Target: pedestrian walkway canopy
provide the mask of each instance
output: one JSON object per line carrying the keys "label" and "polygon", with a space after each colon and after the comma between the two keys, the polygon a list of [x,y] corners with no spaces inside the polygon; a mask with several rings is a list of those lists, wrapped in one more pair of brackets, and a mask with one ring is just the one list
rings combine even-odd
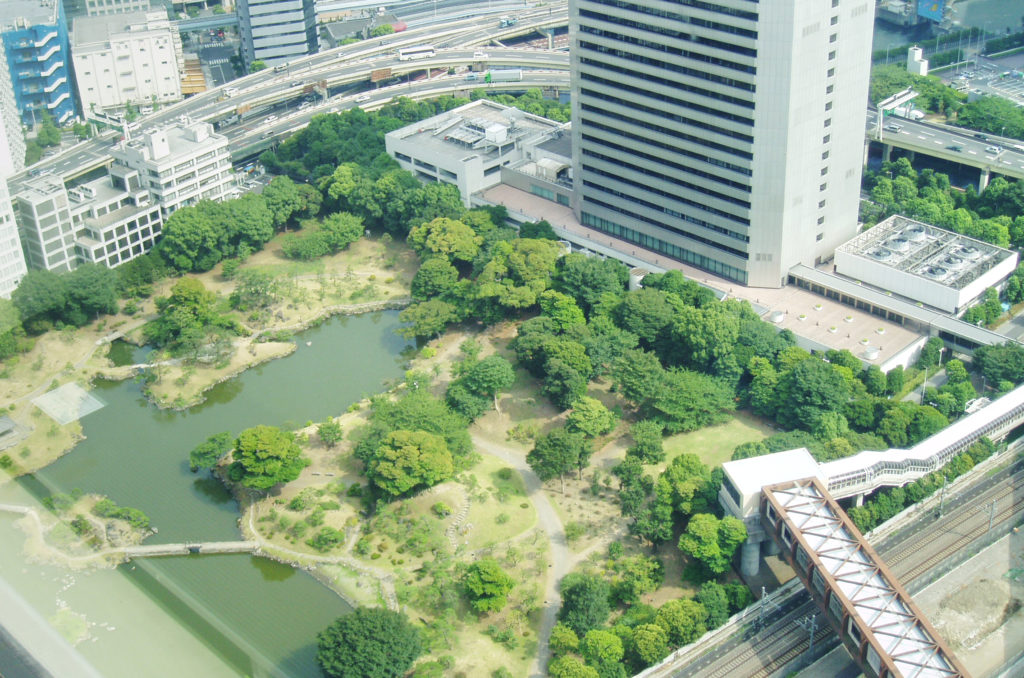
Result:
{"label": "pedestrian walkway canopy", "polygon": [[873,678],[961,678],[969,675],[919,609],[895,576],[852,523],[817,477],[769,486],[762,488],[761,515],[764,525],[781,548],[784,555],[864,673]]}

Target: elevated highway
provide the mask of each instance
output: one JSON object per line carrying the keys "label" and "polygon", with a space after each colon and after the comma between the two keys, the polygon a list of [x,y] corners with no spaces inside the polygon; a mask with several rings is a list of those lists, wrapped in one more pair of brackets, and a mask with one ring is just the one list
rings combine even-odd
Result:
{"label": "elevated highway", "polygon": [[880,143],[887,147],[894,147],[917,153],[921,153],[948,161],[976,168],[981,172],[981,189],[986,186],[990,175],[994,173],[1018,179],[1024,178],[1024,145],[1021,141],[997,136],[977,133],[961,128],[933,123],[892,117],[885,118],[879,129],[877,110],[869,108],[866,125],[866,140]]}

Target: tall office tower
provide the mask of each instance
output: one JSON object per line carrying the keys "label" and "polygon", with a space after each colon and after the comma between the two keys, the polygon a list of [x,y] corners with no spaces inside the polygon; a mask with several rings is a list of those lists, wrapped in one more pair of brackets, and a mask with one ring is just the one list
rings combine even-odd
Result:
{"label": "tall office tower", "polygon": [[317,53],[319,47],[314,0],[238,0],[237,7],[243,57],[247,68],[255,61],[262,61],[268,65],[283,63],[304,55]]}
{"label": "tall office tower", "polygon": [[874,2],[861,0],[570,0],[573,90],[573,148],[577,194],[577,217],[586,225],[737,282],[773,288],[784,284],[788,269],[799,263],[811,265],[828,258],[838,245],[856,233]]}
{"label": "tall office tower", "polygon": [[58,0],[5,0],[0,6],[0,31],[17,107],[22,112],[22,124],[33,126],[41,121],[42,112],[47,111],[58,124],[65,124],[76,114],[76,108],[71,71],[68,31],[62,3]]}
{"label": "tall office tower", "polygon": [[7,178],[24,168],[25,144],[4,55],[4,51],[0,48],[0,297],[9,298],[26,272],[26,264],[14,216],[12,202],[8,191]]}
{"label": "tall office tower", "polygon": [[4,50],[0,47],[0,176],[5,182],[8,175],[19,172],[25,167],[25,155],[26,145],[22,129],[21,120],[16,101]]}

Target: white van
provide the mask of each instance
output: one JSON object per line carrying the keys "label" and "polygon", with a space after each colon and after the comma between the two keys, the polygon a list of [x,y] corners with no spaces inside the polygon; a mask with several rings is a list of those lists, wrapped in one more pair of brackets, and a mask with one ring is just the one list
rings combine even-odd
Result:
{"label": "white van", "polygon": [[239,93],[239,89],[236,87],[229,87],[224,89],[224,95],[227,97],[233,97]]}

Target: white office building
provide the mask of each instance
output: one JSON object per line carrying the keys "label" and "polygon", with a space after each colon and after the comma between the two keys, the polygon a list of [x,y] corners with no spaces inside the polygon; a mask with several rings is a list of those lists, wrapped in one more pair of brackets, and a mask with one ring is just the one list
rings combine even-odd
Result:
{"label": "white office building", "polygon": [[227,137],[213,132],[213,127],[208,122],[182,122],[147,131],[137,138],[123,142],[111,151],[115,164],[138,171],[143,187],[149,190],[154,201],[159,205],[164,218],[180,207],[194,204],[202,199],[221,200],[227,197],[235,183],[231,168],[231,162]]}
{"label": "white office building", "polygon": [[314,0],[238,0],[236,9],[238,15],[243,57],[247,69],[254,61],[262,61],[270,66],[280,63],[284,63],[300,56],[317,53],[319,44]]}
{"label": "white office building", "polygon": [[31,267],[61,272],[72,270],[82,263],[97,263],[113,268],[150,250],[161,232],[162,218],[159,206],[153,202],[137,171],[117,166],[111,168],[110,175],[67,189],[57,176],[46,175],[29,180],[15,198],[22,242]]}
{"label": "white office building", "polygon": [[0,175],[0,297],[9,298],[27,271],[17,226],[14,216],[12,203],[7,186],[6,177]]}
{"label": "white office building", "polygon": [[115,14],[120,14],[132,12],[148,11],[150,8],[150,0],[85,0],[85,8],[88,16],[103,16]]}
{"label": "white office building", "polygon": [[874,4],[868,0],[760,0],[677,0],[571,0],[570,8],[573,90],[573,153],[578,219],[584,224],[742,284],[781,287],[791,266],[828,260],[837,246],[856,233]]}
{"label": "white office building", "polygon": [[158,11],[83,17],[75,20],[72,35],[73,61],[80,101],[85,112],[122,109],[126,104],[145,105],[177,101],[182,98],[179,56],[181,49],[179,33],[171,25],[162,9]]}

